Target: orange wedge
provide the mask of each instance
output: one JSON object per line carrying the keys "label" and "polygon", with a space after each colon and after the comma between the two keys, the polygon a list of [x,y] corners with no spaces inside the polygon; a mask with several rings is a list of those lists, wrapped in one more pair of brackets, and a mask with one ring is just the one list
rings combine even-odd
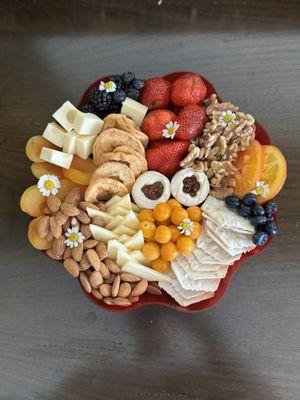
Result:
{"label": "orange wedge", "polygon": [[241,198],[245,195],[251,192],[255,187],[256,182],[261,180],[262,173],[263,169],[263,146],[255,139],[246,151],[240,152],[237,160],[235,164],[236,168],[240,171],[235,176],[236,181],[235,194]]}
{"label": "orange wedge", "polygon": [[276,196],[283,186],[286,179],[287,173],[287,168],[286,161],[282,153],[276,146],[270,145],[262,145],[263,153],[263,172],[260,180],[264,185],[268,185],[268,194],[264,196],[260,195],[258,197],[258,201],[262,204]]}

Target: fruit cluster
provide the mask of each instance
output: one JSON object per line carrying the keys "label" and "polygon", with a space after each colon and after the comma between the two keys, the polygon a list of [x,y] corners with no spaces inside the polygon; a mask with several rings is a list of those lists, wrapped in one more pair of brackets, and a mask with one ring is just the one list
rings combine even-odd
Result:
{"label": "fruit cluster", "polygon": [[260,246],[264,245],[267,241],[269,237],[272,237],[278,234],[278,227],[274,219],[274,215],[277,211],[277,205],[273,201],[269,201],[263,205],[258,204],[257,197],[254,193],[250,193],[245,195],[242,199],[235,195],[227,196],[225,199],[225,203],[227,207],[234,210],[241,216],[245,218],[249,219],[250,223],[256,228],[256,232],[254,234],[252,238],[253,242],[256,246]]}
{"label": "fruit cluster", "polygon": [[86,112],[94,113],[102,118],[111,113],[120,113],[121,107],[127,96],[128,97],[136,101],[140,100],[141,91],[144,86],[144,81],[136,78],[134,72],[123,72],[121,75],[116,75],[109,77],[108,82],[105,83],[101,81],[99,87],[92,88],[89,92],[89,100],[87,104],[81,108],[81,111]]}
{"label": "fruit cluster", "polygon": [[170,268],[170,261],[174,260],[180,253],[187,255],[193,251],[195,246],[194,241],[199,237],[202,229],[200,223],[202,216],[201,208],[194,206],[184,209],[180,203],[176,199],[171,199],[164,203],[159,203],[153,210],[143,209],[139,214],[139,226],[146,242],[143,248],[143,252],[146,258],[151,261],[152,268],[163,273],[167,273]]}

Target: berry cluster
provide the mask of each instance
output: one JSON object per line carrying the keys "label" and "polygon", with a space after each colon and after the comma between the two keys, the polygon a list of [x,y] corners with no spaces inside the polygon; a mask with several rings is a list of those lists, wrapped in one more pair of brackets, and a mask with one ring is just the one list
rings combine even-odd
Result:
{"label": "berry cluster", "polygon": [[111,113],[120,113],[122,105],[126,98],[127,97],[139,102],[141,91],[144,86],[144,81],[136,78],[133,72],[125,72],[122,74],[109,77],[109,82],[114,82],[114,87],[111,91],[103,90],[99,87],[93,88],[89,91],[89,100],[87,104],[81,108],[81,112],[90,112],[95,114],[102,118]]}
{"label": "berry cluster", "polygon": [[269,201],[263,206],[257,203],[257,199],[255,194],[250,193],[245,195],[242,200],[237,196],[235,195],[228,196],[225,198],[225,202],[228,208],[235,210],[239,215],[245,218],[249,219],[250,223],[256,228],[256,232],[254,234],[252,239],[254,244],[257,246],[261,246],[265,244],[269,237],[272,237],[278,234],[278,227],[274,219],[273,214],[277,212],[277,205],[273,201]]}

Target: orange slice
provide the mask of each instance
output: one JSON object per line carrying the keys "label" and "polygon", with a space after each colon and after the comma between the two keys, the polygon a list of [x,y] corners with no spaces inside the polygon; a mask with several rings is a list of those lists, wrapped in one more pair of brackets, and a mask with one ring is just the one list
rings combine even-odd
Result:
{"label": "orange slice", "polygon": [[260,180],[267,189],[268,194],[258,196],[258,201],[262,204],[276,196],[283,186],[286,179],[287,173],[287,168],[286,161],[282,153],[276,146],[270,145],[262,145],[263,153],[263,172]]}
{"label": "orange slice", "polygon": [[255,139],[246,151],[240,152],[237,160],[235,164],[236,168],[240,171],[235,176],[236,181],[235,194],[241,198],[245,195],[251,192],[255,187],[256,182],[261,180],[261,177],[263,169],[263,146]]}

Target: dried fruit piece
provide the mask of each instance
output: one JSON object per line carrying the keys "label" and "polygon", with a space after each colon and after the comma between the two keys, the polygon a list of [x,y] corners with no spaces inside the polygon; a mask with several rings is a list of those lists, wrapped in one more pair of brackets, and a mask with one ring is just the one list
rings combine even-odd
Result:
{"label": "dried fruit piece", "polygon": [[52,245],[51,241],[48,241],[47,238],[40,238],[38,231],[38,224],[42,217],[39,217],[34,219],[29,223],[28,230],[28,237],[29,241],[33,247],[39,250],[45,250],[49,249],[53,246]]}
{"label": "dried fruit piece", "polygon": [[89,158],[85,160],[75,155],[74,155],[71,166],[69,169],[63,169],[63,175],[68,179],[77,184],[82,185],[88,185],[92,176],[96,169],[96,167],[92,160]]}
{"label": "dried fruit piece", "polygon": [[39,179],[42,176],[47,174],[54,175],[61,179],[63,178],[63,175],[62,168],[53,164],[46,162],[35,162],[31,164],[31,169],[32,173],[35,177]]}
{"label": "dried fruit piece", "polygon": [[45,161],[40,158],[40,154],[43,147],[45,147],[58,150],[58,147],[44,138],[44,137],[40,135],[35,135],[37,136],[33,136],[27,141],[25,150],[26,154],[26,156],[33,162],[38,163],[42,163]]}
{"label": "dried fruit piece", "polygon": [[44,215],[44,209],[46,205],[46,197],[43,196],[39,190],[38,191],[37,185],[33,185],[25,190],[21,197],[20,202],[20,207],[22,211],[33,217],[36,217]]}

